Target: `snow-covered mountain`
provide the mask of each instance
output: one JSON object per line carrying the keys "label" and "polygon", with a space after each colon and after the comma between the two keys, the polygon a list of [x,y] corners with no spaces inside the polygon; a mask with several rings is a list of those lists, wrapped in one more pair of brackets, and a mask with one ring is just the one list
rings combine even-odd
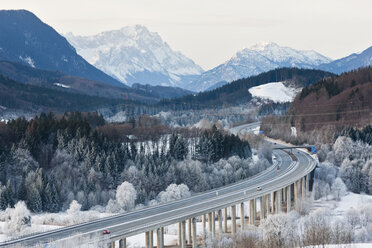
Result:
{"label": "snow-covered mountain", "polygon": [[307,51],[292,49],[294,48],[280,46],[275,43],[261,43],[237,52],[231,59],[220,65],[210,70],[203,73],[202,75],[185,87],[194,91],[202,91],[215,88],[214,85],[222,86],[225,83],[233,81],[238,79],[247,77],[271,70],[276,68],[285,67],[313,68],[318,65],[329,62],[332,60],[314,51]]}
{"label": "snow-covered mountain", "polygon": [[350,55],[340,59],[335,60],[330,63],[319,65],[319,69],[339,74],[353,70],[362,67],[372,66],[372,46],[365,50],[360,53],[354,53]]}
{"label": "snow-covered mountain", "polygon": [[156,32],[150,32],[146,27],[139,25],[121,28],[120,30],[107,31],[93,36],[76,36],[71,33],[65,34],[68,41],[76,48],[77,52],[89,62],[106,73],[126,84],[131,85],[135,83],[170,86],[177,86],[183,80],[189,80],[203,72],[202,68],[181,53],[173,50],[170,47]]}

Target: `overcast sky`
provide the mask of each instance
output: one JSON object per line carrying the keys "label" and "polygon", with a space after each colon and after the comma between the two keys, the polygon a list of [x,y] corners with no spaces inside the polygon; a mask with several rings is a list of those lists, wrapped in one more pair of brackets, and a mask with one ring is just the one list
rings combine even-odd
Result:
{"label": "overcast sky", "polygon": [[167,43],[174,49],[180,51],[205,69],[209,69],[229,59],[236,51],[263,41],[272,41],[284,46],[288,46],[298,49],[314,50],[334,59],[342,57],[354,52],[359,52],[372,45],[372,1],[364,0],[262,0],[255,1],[245,0],[96,0],[0,0],[0,9],[26,9],[35,13],[38,17],[61,33],[71,32],[82,35],[93,34],[108,30],[118,29],[124,26],[139,24],[147,26],[151,31],[158,32]]}

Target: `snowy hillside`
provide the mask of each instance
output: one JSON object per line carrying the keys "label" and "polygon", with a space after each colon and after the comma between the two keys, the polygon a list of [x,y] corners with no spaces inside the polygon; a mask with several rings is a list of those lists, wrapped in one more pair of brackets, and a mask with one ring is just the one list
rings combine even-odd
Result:
{"label": "snowy hillside", "polygon": [[359,53],[354,53],[350,55],[340,59],[331,62],[331,63],[319,65],[319,69],[339,74],[353,70],[362,67],[372,66],[372,46]]}
{"label": "snowy hillside", "polygon": [[288,87],[283,84],[283,82],[272,82],[270,83],[264,84],[259,86],[253,87],[248,90],[250,94],[254,97],[264,99],[270,100],[274,102],[291,102],[295,97],[299,90],[294,88]]}
{"label": "snowy hillside", "polygon": [[192,77],[195,75],[200,75],[203,71],[201,67],[197,65],[190,59],[179,52],[173,51],[169,46],[157,33],[151,32],[144,26],[137,25],[121,28],[123,29],[104,32],[91,36],[76,36],[71,33],[67,33],[66,37],[71,44],[76,48],[78,53],[93,65],[122,82],[129,85],[136,83],[155,85],[176,86],[183,79]]}
{"label": "snowy hillside", "polygon": [[194,91],[203,91],[207,89],[213,89],[215,84],[222,82],[220,81],[230,82],[238,79],[247,77],[271,70],[276,68],[287,67],[312,68],[323,63],[327,63],[332,60],[314,51],[306,51],[298,50],[288,47],[284,47],[280,46],[275,43],[261,43],[237,52],[231,59],[220,65],[210,70],[203,73],[198,79],[193,81],[187,88]]}

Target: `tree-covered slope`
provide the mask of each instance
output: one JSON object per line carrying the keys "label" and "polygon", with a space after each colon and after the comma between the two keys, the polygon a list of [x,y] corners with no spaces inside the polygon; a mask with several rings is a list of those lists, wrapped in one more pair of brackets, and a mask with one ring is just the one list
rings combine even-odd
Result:
{"label": "tree-covered slope", "polygon": [[210,108],[226,106],[231,106],[242,103],[246,103],[252,99],[251,94],[247,91],[252,87],[257,86],[271,82],[289,81],[290,82],[298,87],[304,87],[312,84],[324,78],[333,76],[334,74],[318,70],[309,69],[287,68],[281,68],[266,72],[259,75],[237,80],[211,91],[200,93],[196,95],[192,95],[170,100],[163,100],[158,104],[164,107],[171,109],[195,109]]}

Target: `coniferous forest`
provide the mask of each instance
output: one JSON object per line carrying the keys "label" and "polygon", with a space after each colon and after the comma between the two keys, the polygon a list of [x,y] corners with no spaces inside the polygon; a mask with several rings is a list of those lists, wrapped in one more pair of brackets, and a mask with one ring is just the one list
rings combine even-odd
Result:
{"label": "coniferous forest", "polygon": [[77,112],[61,115],[43,114],[31,120],[21,118],[0,124],[0,206],[3,210],[21,200],[25,201],[28,208],[34,212],[56,212],[67,209],[72,200],[77,200],[85,210],[97,205],[104,206],[114,197],[117,186],[126,181],[132,183],[137,192],[136,204],[146,204],[171,184],[186,184],[191,191],[198,192],[228,184],[249,177],[266,167],[254,165],[251,160],[251,149],[249,143],[214,127],[210,130],[188,129],[170,129],[152,117],[144,116],[119,124],[106,124],[102,116],[95,113],[81,113]]}

